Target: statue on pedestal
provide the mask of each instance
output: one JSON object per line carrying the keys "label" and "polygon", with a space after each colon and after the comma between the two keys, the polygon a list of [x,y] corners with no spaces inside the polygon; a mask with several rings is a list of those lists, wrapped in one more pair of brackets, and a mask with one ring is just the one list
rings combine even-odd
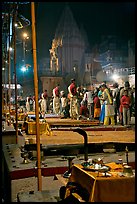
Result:
{"label": "statue on pedestal", "polygon": [[50,58],[51,56],[50,61],[50,67],[52,71],[59,71],[59,70],[58,55],[57,50],[60,45],[61,48],[62,44],[62,40],[60,39],[53,39],[52,44],[52,48],[48,51],[50,51]]}

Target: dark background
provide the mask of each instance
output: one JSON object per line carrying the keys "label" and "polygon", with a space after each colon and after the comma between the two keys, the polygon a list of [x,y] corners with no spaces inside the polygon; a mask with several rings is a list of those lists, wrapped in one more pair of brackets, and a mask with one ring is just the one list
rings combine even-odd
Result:
{"label": "dark background", "polygon": [[[86,31],[91,48],[97,43],[99,43],[102,35],[116,35],[127,40],[135,35],[135,2],[67,2],[70,8],[77,23],[79,27],[82,25]],[[49,57],[49,49],[51,48],[51,44],[54,37],[56,28],[64,8],[66,4],[66,2],[35,2],[36,26],[37,43],[37,47],[39,54],[40,59],[44,57]],[[18,12],[23,15],[31,21],[31,9],[30,4],[20,5]],[[31,26],[23,29],[31,31]]]}

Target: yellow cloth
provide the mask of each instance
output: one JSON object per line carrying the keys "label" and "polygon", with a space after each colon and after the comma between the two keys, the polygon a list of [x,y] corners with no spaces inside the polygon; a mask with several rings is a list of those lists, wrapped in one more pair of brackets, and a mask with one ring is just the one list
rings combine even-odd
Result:
{"label": "yellow cloth", "polygon": [[[111,177],[98,176],[98,172],[87,171],[82,169],[82,165],[78,164],[74,164],[72,168],[72,173],[70,178],[69,181],[77,182],[79,184],[88,191],[90,195],[89,198],[89,202],[134,202],[135,200],[135,177],[122,177],[118,176],[116,177],[112,175]],[[105,164],[111,167],[111,171],[110,172],[117,169],[118,167],[122,168],[121,166],[114,163],[109,163],[111,164]]]}
{"label": "yellow cloth", "polygon": [[108,127],[109,123],[109,118],[111,122],[111,125],[115,125],[114,116],[105,116],[104,121],[104,125],[107,125]]}
{"label": "yellow cloth", "polygon": [[[46,133],[44,134],[49,135],[51,136],[52,134],[52,132],[48,123],[44,122],[39,122],[39,128],[40,134]],[[27,133],[27,134],[31,135],[35,135],[36,133],[36,122],[25,122],[26,125],[25,130]]]}
{"label": "yellow cloth", "polygon": [[107,104],[112,104],[113,102],[108,89],[105,89],[103,92],[103,97],[107,102]]}

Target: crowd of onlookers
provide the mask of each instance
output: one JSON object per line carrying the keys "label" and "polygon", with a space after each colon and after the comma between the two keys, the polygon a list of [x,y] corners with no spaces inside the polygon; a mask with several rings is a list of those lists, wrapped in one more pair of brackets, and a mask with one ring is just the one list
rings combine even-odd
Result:
{"label": "crowd of onlookers", "polygon": [[[128,81],[125,82],[124,87],[119,87],[118,83],[113,83],[113,87],[109,88],[105,82],[96,87],[92,84],[89,88],[84,88],[81,86],[76,86],[76,82],[75,79],[72,79],[68,89],[67,93],[60,89],[60,85],[59,84],[53,89],[53,93],[52,98],[48,98],[48,91],[46,90],[40,94],[39,101],[39,111],[43,117],[48,113],[51,114],[51,113],[59,115],[63,118],[70,118],[80,120],[99,120],[101,124],[108,125],[114,125],[118,124],[125,125],[130,125],[131,116],[134,114],[135,108],[135,87],[131,88]],[[26,111],[35,111],[35,98],[30,96],[26,100]]]}

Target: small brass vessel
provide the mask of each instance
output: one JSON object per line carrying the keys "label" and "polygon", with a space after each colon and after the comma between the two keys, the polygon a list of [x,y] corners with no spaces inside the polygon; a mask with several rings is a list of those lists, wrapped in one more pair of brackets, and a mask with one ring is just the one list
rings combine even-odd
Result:
{"label": "small brass vessel", "polygon": [[123,174],[126,176],[132,176],[133,174],[132,167],[128,165],[125,165],[123,169]]}

